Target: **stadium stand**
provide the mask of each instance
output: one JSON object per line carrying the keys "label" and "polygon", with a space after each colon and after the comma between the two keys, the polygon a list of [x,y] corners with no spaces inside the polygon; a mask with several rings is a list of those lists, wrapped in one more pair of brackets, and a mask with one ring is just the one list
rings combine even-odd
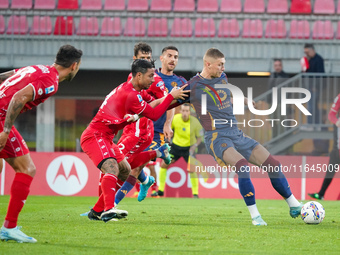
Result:
{"label": "stadium stand", "polygon": [[34,9],[41,10],[50,10],[55,9],[56,5],[56,1],[54,0],[35,0],[34,5]]}
{"label": "stadium stand", "polygon": [[193,0],[174,0],[174,12],[193,12],[195,9],[195,1]]}
{"label": "stadium stand", "polygon": [[80,19],[77,31],[77,35],[86,36],[94,36],[98,35],[99,31],[98,21],[97,17],[80,17]]}
{"label": "stadium stand", "polygon": [[15,15],[10,16],[10,17],[8,21],[7,34],[23,35],[27,34],[29,28],[28,26],[27,17],[23,15],[19,16]]}
{"label": "stadium stand", "polygon": [[338,1],[337,9],[337,13],[340,14],[340,1]]}
{"label": "stadium stand", "polygon": [[77,10],[78,8],[78,0],[58,0],[58,2],[57,9],[63,10],[61,9]]}
{"label": "stadium stand", "polygon": [[329,40],[334,38],[334,32],[333,27],[331,21],[327,20],[328,21],[316,21],[313,26],[312,37],[314,39],[322,39]]}
{"label": "stadium stand", "polygon": [[31,9],[32,7],[32,0],[12,0],[11,3],[11,9]]}
{"label": "stadium stand", "polygon": [[148,11],[149,7],[148,4],[148,0],[128,0],[127,10],[130,11],[138,11],[143,12]]}
{"label": "stadium stand", "polygon": [[338,21],[337,26],[336,39],[340,39],[340,21]]}
{"label": "stadium stand", "polygon": [[86,10],[101,10],[102,8],[102,1],[100,0],[82,0],[81,8],[79,9]]}
{"label": "stadium stand", "polygon": [[218,37],[223,38],[227,38],[229,37],[234,38],[239,37],[240,33],[239,25],[236,19],[222,19],[220,22],[218,30]]}
{"label": "stadium stand", "polygon": [[54,29],[54,35],[69,35],[67,36],[73,35],[75,27],[74,24],[74,20],[72,16],[58,16],[56,19]]}
{"label": "stadium stand", "polygon": [[292,0],[291,4],[290,13],[297,14],[310,14],[312,11],[311,1],[309,0]]}
{"label": "stadium stand", "polygon": [[220,11],[222,13],[241,13],[242,9],[242,7],[241,0],[221,0]]}
{"label": "stadium stand", "polygon": [[117,11],[121,10],[125,10],[125,0],[105,0],[104,5],[104,10],[110,11],[111,10],[117,10]]}
{"label": "stadium stand", "polygon": [[244,8],[243,12],[246,13],[264,13],[265,11],[265,7],[264,0],[245,0],[244,4]]}
{"label": "stadium stand", "polygon": [[124,36],[129,36],[129,37],[133,36],[140,37],[144,37],[145,35],[145,22],[143,18],[136,18],[128,17],[125,24],[124,31]]}
{"label": "stadium stand", "polygon": [[104,17],[102,21],[101,30],[101,36],[120,36],[122,32],[122,30],[121,19],[118,17]]}
{"label": "stadium stand", "polygon": [[201,19],[203,18],[197,18],[195,22],[195,37],[215,37],[216,32],[215,28],[215,24],[213,19],[211,18],[207,18]]}
{"label": "stadium stand", "polygon": [[286,38],[287,34],[286,28],[284,20],[280,19],[282,20],[268,20],[267,25],[266,23],[265,38]]}
{"label": "stadium stand", "polygon": [[52,32],[52,22],[50,16],[34,16],[32,26],[30,32],[31,35],[50,35]]}
{"label": "stadium stand", "polygon": [[315,0],[314,7],[314,11],[312,11],[316,14],[333,14],[335,13],[335,9],[334,0]]}
{"label": "stadium stand", "polygon": [[150,11],[157,12],[170,12],[172,8],[172,1],[170,0],[152,0],[151,2]]}
{"label": "stadium stand", "polygon": [[213,13],[218,12],[218,1],[216,0],[198,0],[197,5],[197,12],[204,12],[208,13],[212,12]]}
{"label": "stadium stand", "polygon": [[168,23],[166,18],[151,18],[149,21],[148,27],[148,31],[147,35],[150,37],[166,37],[168,34]]}
{"label": "stadium stand", "polygon": [[267,9],[267,13],[281,14],[285,14],[288,13],[288,4],[287,0],[269,0],[268,2]]}
{"label": "stadium stand", "polygon": [[242,37],[245,38],[262,38],[263,36],[263,30],[262,21],[258,19],[255,20],[245,19],[243,23],[243,30]]}
{"label": "stadium stand", "polygon": [[9,0],[0,0],[0,9],[7,9],[9,6]]}
{"label": "stadium stand", "polygon": [[309,39],[310,37],[310,26],[308,21],[306,20],[292,20],[290,24],[290,33],[289,38],[296,39]]}
{"label": "stadium stand", "polygon": [[5,20],[3,16],[4,15],[0,15],[0,34],[4,34],[5,30]]}
{"label": "stadium stand", "polygon": [[179,19],[181,18],[175,18],[172,25],[170,36],[173,37],[192,37],[193,30],[192,27],[192,23],[190,19],[188,18]]}

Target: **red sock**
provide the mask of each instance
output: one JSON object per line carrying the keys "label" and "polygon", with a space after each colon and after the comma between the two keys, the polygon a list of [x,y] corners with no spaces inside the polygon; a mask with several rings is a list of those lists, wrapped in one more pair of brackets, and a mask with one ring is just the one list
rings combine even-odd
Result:
{"label": "red sock", "polygon": [[101,212],[103,211],[105,206],[104,203],[104,196],[102,193],[99,197],[98,201],[96,203],[93,208],[94,211],[97,212]]}
{"label": "red sock", "polygon": [[158,186],[156,181],[151,187],[152,191],[157,191],[158,190]]}
{"label": "red sock", "polygon": [[117,181],[116,190],[120,189],[124,183],[124,181],[120,180],[119,178]]}
{"label": "red sock", "polygon": [[104,173],[100,172],[99,187],[99,191],[98,189],[99,194],[99,198],[100,197],[102,193],[101,186],[101,182],[104,175]]}
{"label": "red sock", "polygon": [[154,151],[145,151],[137,154],[133,154],[134,156],[129,158],[128,161],[130,164],[132,169],[136,168],[145,164],[151,160],[157,157],[157,152],[153,150]]}
{"label": "red sock", "polygon": [[106,211],[111,209],[114,207],[114,203],[116,191],[116,186],[118,178],[114,175],[112,174],[106,173],[103,178],[101,183],[102,193],[104,201],[104,210]]}
{"label": "red sock", "polygon": [[15,228],[17,225],[18,216],[24,205],[28,196],[30,190],[30,186],[33,179],[31,176],[23,173],[16,173],[11,187],[11,194],[9,203],[6,217],[5,218],[4,227],[9,228]]}
{"label": "red sock", "polygon": [[136,183],[135,186],[137,192],[140,192],[140,183]]}

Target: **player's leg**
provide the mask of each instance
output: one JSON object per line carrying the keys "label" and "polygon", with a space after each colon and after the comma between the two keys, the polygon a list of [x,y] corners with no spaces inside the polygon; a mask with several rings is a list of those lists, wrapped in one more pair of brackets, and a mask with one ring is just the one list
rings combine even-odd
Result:
{"label": "player's leg", "polygon": [[183,157],[185,160],[187,164],[187,169],[189,173],[190,177],[191,186],[193,198],[199,198],[198,194],[199,188],[199,181],[197,173],[195,169],[190,167],[189,160],[190,155],[189,154],[189,150],[185,151],[183,151]]}
{"label": "player's leg", "polygon": [[152,161],[150,161],[147,165],[146,167],[148,167],[150,171],[150,175],[154,177],[155,181],[155,183],[151,186],[152,192],[151,196],[157,196],[158,185],[157,180],[157,174],[155,168],[155,166],[156,162]]}

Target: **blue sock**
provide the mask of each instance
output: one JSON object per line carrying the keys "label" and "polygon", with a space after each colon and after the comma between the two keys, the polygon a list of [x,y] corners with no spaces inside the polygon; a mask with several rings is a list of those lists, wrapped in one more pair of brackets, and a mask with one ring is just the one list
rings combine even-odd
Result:
{"label": "blue sock", "polygon": [[144,183],[147,178],[147,177],[144,172],[143,170],[142,170],[138,177],[138,180],[142,183]]}
{"label": "blue sock", "polygon": [[278,172],[272,171],[274,172],[268,172],[268,175],[271,181],[273,187],[282,197],[286,199],[292,195],[292,193],[290,189],[290,187],[287,180],[285,176],[282,172],[281,169],[281,165],[279,165],[280,169]]}
{"label": "blue sock", "polygon": [[256,203],[255,200],[255,192],[254,187],[251,181],[250,176],[250,171],[249,166],[245,165],[247,166],[242,166],[238,172],[237,171],[238,177],[238,183],[240,192],[247,206],[253,205]]}
{"label": "blue sock", "polygon": [[136,178],[134,176],[130,175],[129,176],[122,186],[117,192],[115,198],[115,203],[116,205],[126,196],[129,191],[131,191],[134,186],[136,182]]}

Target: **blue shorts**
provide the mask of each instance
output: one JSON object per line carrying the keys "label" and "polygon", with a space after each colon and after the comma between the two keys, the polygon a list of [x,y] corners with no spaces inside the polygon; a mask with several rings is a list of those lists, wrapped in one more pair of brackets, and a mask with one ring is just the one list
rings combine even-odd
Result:
{"label": "blue shorts", "polygon": [[145,151],[149,151],[158,149],[160,147],[165,144],[164,135],[163,133],[154,132],[154,135],[153,140],[149,146],[145,149]]}
{"label": "blue shorts", "polygon": [[205,143],[208,153],[214,157],[216,161],[220,163],[220,161],[227,163],[223,161],[223,152],[227,149],[231,147],[235,148],[235,150],[239,152],[246,160],[249,160],[251,154],[253,150],[259,143],[255,140],[246,135],[239,129],[234,129],[226,131],[221,130],[217,131],[210,131],[205,133]]}

